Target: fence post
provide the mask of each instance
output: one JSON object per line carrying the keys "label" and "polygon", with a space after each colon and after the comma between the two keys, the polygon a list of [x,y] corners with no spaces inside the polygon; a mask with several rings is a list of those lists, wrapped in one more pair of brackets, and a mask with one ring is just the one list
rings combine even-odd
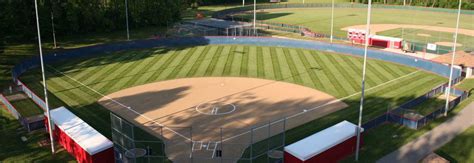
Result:
{"label": "fence post", "polygon": [[254,127],[252,126],[250,133],[250,163],[254,162],[253,161],[253,133]]}

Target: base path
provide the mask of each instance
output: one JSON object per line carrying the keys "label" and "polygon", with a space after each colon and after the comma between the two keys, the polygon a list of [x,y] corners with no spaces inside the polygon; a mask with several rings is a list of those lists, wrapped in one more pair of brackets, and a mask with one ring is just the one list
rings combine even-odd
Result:
{"label": "base path", "polygon": [[[327,94],[311,88],[284,82],[252,78],[228,77],[204,77],[200,78],[188,78],[164,81],[129,88],[111,94],[99,100],[100,104],[143,129],[166,141],[166,150],[168,158],[176,162],[205,162],[222,161],[214,157],[216,150],[222,151],[222,156],[229,162],[233,162],[240,158],[243,152],[249,145],[310,121],[347,107],[346,104]],[[289,117],[282,122],[283,117]]]}
{"label": "base path", "polygon": [[430,153],[447,143],[472,125],[474,125],[474,118],[472,118],[474,114],[474,103],[471,103],[454,117],[409,143],[403,146],[397,150],[385,156],[377,161],[379,163],[416,163],[418,162]]}

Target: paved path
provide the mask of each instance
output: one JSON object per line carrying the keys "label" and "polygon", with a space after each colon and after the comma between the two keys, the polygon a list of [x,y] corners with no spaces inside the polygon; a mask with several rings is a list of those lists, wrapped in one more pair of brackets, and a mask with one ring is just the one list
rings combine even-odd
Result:
{"label": "paved path", "polygon": [[459,112],[459,114],[431,130],[418,138],[387,155],[377,161],[377,163],[416,163],[424,157],[433,151],[447,143],[451,140],[456,136],[472,125],[474,125],[474,101],[465,108]]}

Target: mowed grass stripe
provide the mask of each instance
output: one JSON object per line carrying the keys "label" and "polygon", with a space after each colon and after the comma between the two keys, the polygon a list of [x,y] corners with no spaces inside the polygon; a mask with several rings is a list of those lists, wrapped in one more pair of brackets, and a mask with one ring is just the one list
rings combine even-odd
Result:
{"label": "mowed grass stripe", "polygon": [[399,77],[397,73],[396,73],[392,70],[386,66],[385,67],[386,63],[382,61],[378,61],[374,63],[376,64],[376,66],[382,69],[379,69],[380,72],[387,75],[389,79],[394,78],[395,78]]}
{"label": "mowed grass stripe", "polygon": [[[100,59],[101,60],[93,58],[95,59],[91,62],[94,62],[94,65],[90,65],[86,67],[82,67],[75,73],[66,73],[70,76],[74,77],[74,78],[82,81],[91,76],[87,76],[90,74],[95,74],[99,71],[105,67],[109,65],[109,64],[100,63],[107,57],[99,57]],[[129,55],[119,55],[116,54],[111,56],[115,56],[117,55],[117,57],[112,58],[111,59],[106,61],[112,61],[109,63],[112,63],[120,61],[125,59],[128,57],[132,57]],[[59,70],[64,71],[64,69],[68,69],[66,68],[70,66],[69,64],[65,66],[56,66],[54,65],[52,66],[59,67]],[[74,63],[70,64],[73,65]],[[118,53],[121,54],[123,53]]]}
{"label": "mowed grass stripe", "polygon": [[276,48],[277,56],[278,54],[278,59],[282,76],[282,80],[287,82],[294,83],[295,83],[293,78],[293,74],[292,74],[288,64],[286,60],[285,53],[283,52],[283,48]]}
{"label": "mowed grass stripe", "polygon": [[226,58],[224,66],[222,72],[222,76],[230,76],[231,72],[232,64],[234,58],[236,47],[237,46],[231,46],[229,52],[227,54],[227,58]]}
{"label": "mowed grass stripe", "polygon": [[183,58],[180,60],[179,61],[178,65],[175,66],[177,67],[171,67],[172,71],[166,78],[167,79],[171,79],[176,78],[176,77],[178,74],[186,64],[190,58],[194,55],[195,55],[195,53],[198,48],[199,47],[193,47],[195,48],[191,48],[188,52],[184,54]]}
{"label": "mowed grass stripe", "polygon": [[198,57],[193,63],[192,67],[191,67],[186,75],[187,77],[191,77],[195,75],[198,70],[198,69],[201,65],[201,64],[204,60],[207,55],[211,55],[212,54],[208,54],[211,48],[211,46],[206,46],[199,55]]}
{"label": "mowed grass stripe", "polygon": [[[359,78],[360,81],[362,80],[362,68],[363,66],[362,59],[353,57],[343,57],[347,64],[349,64],[352,69],[356,72],[358,72]],[[377,85],[377,84],[373,78],[374,78],[372,74],[370,75],[366,75],[366,83],[367,88],[369,88]]]}
{"label": "mowed grass stripe", "polygon": [[176,78],[181,78],[188,77],[187,75],[191,69],[192,67],[195,63],[203,52],[204,51],[205,51],[207,47],[205,46],[198,46],[200,47],[195,47],[197,48],[196,50],[190,57],[187,61],[182,67],[180,71],[177,73]]}
{"label": "mowed grass stripe", "polygon": [[144,76],[147,71],[162,58],[165,54],[157,54],[157,50],[153,51],[150,57],[138,67],[135,69],[139,69],[138,70],[133,76],[134,77],[130,79],[124,84],[125,88],[126,86],[130,86],[142,84],[144,83],[139,82],[143,80],[138,80],[143,76]]}
{"label": "mowed grass stripe", "polygon": [[322,84],[318,77],[314,71],[315,71],[312,66],[311,66],[309,62],[304,54],[304,53],[301,49],[297,49],[296,52],[299,59],[304,67],[306,72],[308,73],[310,79],[313,86],[313,87],[317,88],[318,87],[322,87]]}
{"label": "mowed grass stripe", "polygon": [[211,76],[222,76],[222,73],[224,70],[227,59],[231,54],[231,49],[235,49],[235,46],[224,46],[224,49],[222,49],[222,53],[221,54],[217,59],[217,61],[216,66],[215,66]]}
{"label": "mowed grass stripe", "polygon": [[197,70],[194,76],[205,76],[205,74],[211,62],[214,57],[220,57],[217,54],[217,53],[219,50],[219,46],[212,46],[208,53],[206,54],[204,59],[201,64],[198,68],[198,72]]}
{"label": "mowed grass stripe", "polygon": [[336,88],[332,82],[326,74],[325,71],[320,63],[321,61],[317,59],[318,58],[313,55],[317,55],[316,53],[312,53],[312,51],[303,51],[305,55],[305,56],[312,68],[314,68],[314,72],[316,73],[316,77],[317,76],[319,81],[321,81],[321,85],[316,85],[316,88],[320,90],[325,90],[327,94],[328,93],[337,97],[337,93]]}
{"label": "mowed grass stripe", "polygon": [[214,53],[212,58],[211,61],[207,67],[206,72],[205,70],[204,76],[211,76],[216,66],[217,62],[222,54],[224,47],[225,46],[218,46],[216,53]]}
{"label": "mowed grass stripe", "polygon": [[318,52],[319,59],[323,62],[321,62],[324,67],[328,69],[325,70],[329,73],[326,74],[331,76],[328,77],[332,79],[330,80],[335,83],[339,89],[343,94],[340,95],[345,96],[352,94],[355,90],[356,89],[352,88],[348,81],[341,71],[329,58],[330,56],[330,54],[322,54]]}
{"label": "mowed grass stripe", "polygon": [[240,76],[242,67],[242,62],[244,47],[239,45],[239,46],[236,47],[234,51],[230,51],[234,53],[234,56],[231,63],[233,65],[229,68],[231,69],[229,76]]}
{"label": "mowed grass stripe", "polygon": [[[112,76],[111,79],[106,79],[104,80],[116,81],[120,80],[125,77],[126,77],[139,65],[145,60],[143,59],[139,59],[141,60],[135,60],[137,61],[127,63],[118,68],[118,70],[113,74],[109,74],[109,76]],[[100,88],[99,92],[105,91],[107,89],[116,86],[116,84],[119,84],[119,82],[108,82],[101,90]],[[136,56],[144,57],[149,55],[149,53],[140,53],[142,54]]]}
{"label": "mowed grass stripe", "polygon": [[257,59],[257,77],[259,77],[263,78],[265,75],[265,64],[264,59],[263,59],[265,54],[264,53],[262,47],[256,47],[256,54],[253,55],[256,55]]}
{"label": "mowed grass stripe", "polygon": [[387,73],[384,73],[380,71],[384,69],[380,67],[377,64],[378,61],[376,60],[371,60],[371,62],[368,62],[367,67],[368,69],[373,71],[376,75],[377,76],[383,81],[381,82],[389,81],[390,77],[386,75],[390,75]]}
{"label": "mowed grass stripe", "polygon": [[161,63],[161,66],[146,79],[146,83],[148,83],[154,81],[160,76],[162,72],[168,68],[169,66],[179,54],[182,51],[176,50],[171,54],[167,54],[170,55],[162,65]]}
{"label": "mowed grass stripe", "polygon": [[249,48],[243,50],[247,53],[249,57],[248,62],[248,76],[251,77],[258,77],[258,72],[257,57],[263,54],[259,53],[261,54],[257,54],[257,47],[253,46],[245,46]]}
{"label": "mowed grass stripe", "polygon": [[318,60],[318,62],[323,70],[323,71],[328,78],[329,79],[329,83],[326,84],[330,84],[334,85],[337,95],[336,97],[342,97],[348,93],[344,88],[342,84],[339,81],[334,75],[330,68],[328,67],[326,63],[328,61],[323,60],[324,54],[314,51],[311,51],[312,55],[317,62]]}
{"label": "mowed grass stripe", "polygon": [[167,76],[176,68],[178,67],[181,60],[185,57],[188,52],[193,50],[193,48],[189,48],[185,49],[180,51],[180,52],[171,62],[161,73],[154,81],[158,81],[167,80]]}
{"label": "mowed grass stripe", "polygon": [[300,75],[304,72],[299,72],[296,67],[295,62],[291,56],[289,49],[285,48],[286,49],[283,49],[284,56],[285,58],[291,73],[291,76],[294,82],[298,84],[303,84],[303,81]]}
{"label": "mowed grass stripe", "polygon": [[87,84],[90,83],[94,83],[99,81],[90,82],[91,79],[93,79],[104,76],[107,72],[113,70],[116,66],[120,66],[120,61],[127,60],[133,58],[133,55],[127,55],[123,54],[122,56],[118,57],[111,62],[107,64],[104,64],[98,67],[90,68],[95,70],[91,71],[92,72],[85,72],[85,74],[81,76],[83,77],[77,77],[80,75],[74,76],[72,77],[76,79],[79,81],[83,82]]}
{"label": "mowed grass stripe", "polygon": [[275,79],[280,81],[281,80],[283,79],[283,75],[282,74],[278,55],[276,51],[276,48],[272,47],[269,47],[270,51],[271,61],[273,67],[274,77]]}
{"label": "mowed grass stripe", "polygon": [[[335,57],[339,55],[323,55],[327,57],[332,64],[333,62],[332,67],[333,67],[338,71],[340,76],[337,78],[342,79],[343,79],[344,83],[348,85],[352,88],[352,91],[348,92],[350,94],[354,93],[358,91],[360,86],[359,87],[359,82],[354,79],[354,76],[355,78],[356,74],[350,74],[347,70],[348,67],[344,65],[346,65],[346,63],[341,60],[336,60],[336,58]],[[341,77],[343,78],[338,78]]]}
{"label": "mowed grass stripe", "polygon": [[249,64],[249,47],[247,46],[245,46],[242,54],[242,58],[240,70],[240,76],[248,76]]}
{"label": "mowed grass stripe", "polygon": [[172,56],[172,54],[176,52],[177,49],[167,49],[165,50],[161,49],[157,49],[159,50],[155,50],[153,56],[153,60],[146,65],[147,66],[142,67],[139,72],[135,75],[136,78],[132,85],[139,85],[147,83],[147,81],[152,74],[159,70],[159,66],[163,64],[168,58]]}
{"label": "mowed grass stripe", "polygon": [[358,70],[349,63],[350,62],[352,61],[346,59],[348,58],[347,57],[342,55],[337,54],[339,55],[332,55],[332,56],[335,60],[336,64],[342,68],[347,74],[351,79],[350,84],[351,82],[352,87],[355,87],[355,90],[358,91],[362,88],[361,87],[362,72],[356,71]]}
{"label": "mowed grass stripe", "polygon": [[276,80],[276,76],[275,76],[273,60],[271,52],[271,49],[268,47],[262,47],[262,51],[263,53],[262,57],[263,61],[265,64],[263,65],[264,73],[265,74],[264,78],[269,79],[271,79]]}
{"label": "mowed grass stripe", "polygon": [[301,78],[302,82],[301,84],[304,86],[310,87],[314,87],[314,84],[305,66],[299,58],[297,50],[301,50],[299,49],[289,49],[289,55],[292,59],[294,63],[296,70],[299,74],[298,76]]}

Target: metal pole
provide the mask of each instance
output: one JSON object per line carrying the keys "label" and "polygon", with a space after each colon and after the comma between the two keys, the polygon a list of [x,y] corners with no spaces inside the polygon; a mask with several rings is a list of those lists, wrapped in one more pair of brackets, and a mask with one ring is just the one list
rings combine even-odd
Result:
{"label": "metal pole", "polygon": [[335,4],[334,0],[332,0],[332,4],[331,19],[331,31],[330,42],[333,43],[333,35],[334,21],[334,8],[335,6],[334,2]]}
{"label": "metal pole", "polygon": [[444,116],[446,117],[448,112],[449,106],[450,93],[452,85],[453,72],[454,66],[454,62],[456,53],[457,41],[459,29],[460,16],[461,10],[462,0],[459,0],[458,14],[457,17],[456,28],[454,38],[453,52],[451,60],[450,71],[450,75],[447,89],[446,96],[446,100]]}
{"label": "metal pole", "polygon": [[35,4],[36,20],[37,29],[38,41],[39,51],[40,55],[40,59],[42,75],[42,79],[43,83],[46,109],[47,113],[48,123],[48,128],[52,153],[54,154],[55,153],[54,140],[52,130],[51,116],[49,106],[47,92],[47,87],[45,73],[44,68],[44,64],[42,51],[41,38],[40,28],[39,21],[38,9],[37,0],[35,0]]}
{"label": "metal pole", "polygon": [[245,0],[242,1],[242,6],[245,6]]}
{"label": "metal pole", "polygon": [[403,6],[406,6],[406,0],[403,0]]}
{"label": "metal pole", "polygon": [[254,0],[254,7],[253,20],[254,18],[253,22],[254,36],[256,33],[256,0]]}
{"label": "metal pole", "polygon": [[54,49],[58,48],[57,47],[56,39],[55,32],[54,18],[54,14],[52,10],[51,12],[51,19],[52,27],[53,39]]}
{"label": "metal pole", "polygon": [[127,36],[127,40],[130,40],[129,27],[128,12],[128,0],[125,0],[125,5],[126,19],[126,24]]}
{"label": "metal pole", "polygon": [[360,136],[362,127],[362,118],[364,102],[365,92],[365,80],[366,76],[367,58],[368,49],[370,30],[371,14],[371,10],[372,0],[369,0],[368,5],[367,25],[366,26],[365,45],[364,54],[363,71],[362,76],[361,89],[362,87],[360,104],[359,117],[357,131],[356,153],[355,157],[355,161],[358,161],[359,159]]}

